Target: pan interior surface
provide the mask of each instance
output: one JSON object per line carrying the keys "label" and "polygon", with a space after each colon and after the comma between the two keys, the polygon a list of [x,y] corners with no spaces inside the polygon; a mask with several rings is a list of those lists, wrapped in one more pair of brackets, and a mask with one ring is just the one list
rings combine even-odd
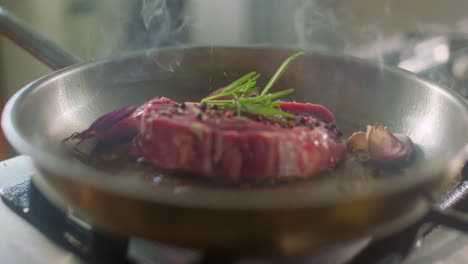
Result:
{"label": "pan interior surface", "polygon": [[338,170],[309,181],[296,182],[283,187],[273,188],[221,189],[208,185],[193,184],[190,180],[182,182],[170,176],[156,175],[152,182],[140,177],[129,177],[130,171],[107,173],[83,164],[63,149],[62,140],[73,133],[87,128],[92,122],[105,113],[126,105],[142,103],[156,96],[164,96],[179,101],[198,101],[212,91],[229,83],[246,73],[256,71],[261,72],[260,86],[264,84],[285,58],[294,52],[290,50],[263,48],[189,48],[146,52],[108,61],[100,61],[76,66],[60,71],[33,83],[15,95],[14,101],[9,103],[4,121],[4,128],[10,141],[20,152],[31,156],[39,167],[81,182],[88,182],[115,192],[144,199],[194,206],[252,208],[282,206],[304,206],[304,202],[322,202],[331,198],[346,199],[346,195],[373,195],[399,189],[409,188],[416,182],[420,183],[443,172],[450,160],[463,145],[467,143],[468,113],[466,106],[453,94],[401,71],[364,63],[355,59],[329,55],[308,53],[293,63],[275,87],[282,89],[292,87],[296,91],[286,99],[325,105],[334,113],[338,125],[347,137],[357,130],[365,131],[366,125],[381,122],[392,131],[408,135],[421,149],[422,157],[404,177],[375,179],[352,170]]}

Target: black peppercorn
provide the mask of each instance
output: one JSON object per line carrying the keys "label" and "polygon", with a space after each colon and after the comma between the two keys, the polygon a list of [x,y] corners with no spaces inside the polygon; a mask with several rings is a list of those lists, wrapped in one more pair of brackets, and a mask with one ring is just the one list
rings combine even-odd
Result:
{"label": "black peppercorn", "polygon": [[302,116],[299,121],[300,121],[300,124],[306,124],[307,121],[305,117],[303,116]]}
{"label": "black peppercorn", "polygon": [[336,128],[336,125],[332,122],[330,123],[325,127],[328,129],[332,130]]}
{"label": "black peppercorn", "polygon": [[200,110],[203,112],[205,112],[207,107],[207,104],[206,103],[202,103],[200,106]]}
{"label": "black peppercorn", "polygon": [[198,113],[196,116],[196,117],[198,120],[202,120],[202,113]]}
{"label": "black peppercorn", "polygon": [[182,103],[180,107],[181,109],[185,109],[186,107],[185,101],[184,103]]}

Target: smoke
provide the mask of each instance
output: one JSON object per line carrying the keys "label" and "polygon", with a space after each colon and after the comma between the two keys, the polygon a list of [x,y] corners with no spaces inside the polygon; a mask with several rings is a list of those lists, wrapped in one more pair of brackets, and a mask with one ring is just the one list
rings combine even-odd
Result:
{"label": "smoke", "polygon": [[129,45],[131,49],[144,49],[170,45],[172,46],[180,44],[184,38],[184,32],[183,30],[185,25],[184,16],[185,16],[184,9],[184,1],[180,0],[173,0],[169,1],[165,0],[143,0],[134,2],[138,2],[134,8],[135,12],[140,4],[139,13],[133,16],[141,19],[134,19],[130,31]]}
{"label": "smoke", "polygon": [[144,25],[148,31],[153,21],[156,17],[159,21],[163,21],[162,25],[166,27],[170,22],[170,15],[168,11],[167,13],[167,9],[166,0],[143,0],[142,2],[141,15]]}
{"label": "smoke", "polygon": [[180,66],[183,58],[183,54],[179,53],[163,60],[157,57],[154,51],[155,49],[168,46],[174,47],[182,44],[185,39],[185,25],[184,0],[141,0],[139,4],[139,14],[135,13],[138,8],[138,3],[134,8],[134,17],[138,18],[132,21],[129,32],[128,45],[128,50],[153,50],[153,52],[147,53],[155,57],[155,62],[163,69],[174,73],[176,67]]}
{"label": "smoke", "polygon": [[[160,69],[171,72],[175,72],[179,68],[183,61],[185,54],[182,52],[177,52],[171,53],[171,56],[159,54],[159,50],[166,47],[176,47],[182,45],[186,40],[187,35],[185,17],[185,0],[134,0],[132,1],[123,0],[117,1],[113,4],[102,5],[100,11],[102,15],[100,19],[105,23],[100,23],[96,31],[98,32],[96,41],[98,49],[95,55],[90,55],[100,58],[118,57],[125,54],[137,52],[142,52],[150,60],[159,66]],[[138,76],[144,76],[145,68],[143,67],[134,67],[131,73],[133,77]]]}
{"label": "smoke", "polygon": [[294,26],[299,46],[309,49],[320,50],[332,50],[341,49],[342,41],[340,37],[340,31],[341,32],[335,10],[329,1],[326,3],[320,0],[303,0],[298,6],[295,11],[294,18]]}
{"label": "smoke", "polygon": [[[350,53],[355,56],[357,56],[366,59],[370,59],[377,62],[381,65],[385,64],[384,63],[384,55],[389,52],[391,52],[394,46],[398,46],[398,44],[393,44],[393,42],[400,42],[400,38],[393,39],[386,35],[382,30],[382,25],[377,21],[371,21],[360,28],[356,35],[359,37],[358,43],[348,42],[345,48],[345,52]],[[356,46],[360,47],[356,51]]]}

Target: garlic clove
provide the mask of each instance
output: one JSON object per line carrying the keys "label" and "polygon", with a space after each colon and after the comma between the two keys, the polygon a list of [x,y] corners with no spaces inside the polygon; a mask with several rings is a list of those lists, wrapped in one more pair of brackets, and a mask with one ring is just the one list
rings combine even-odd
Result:
{"label": "garlic clove", "polygon": [[354,133],[348,138],[348,139],[346,143],[348,151],[353,153],[359,151],[367,151],[368,148],[367,143],[366,133],[362,132],[363,131],[359,131]]}
{"label": "garlic clove", "polygon": [[398,135],[394,135],[381,124],[378,123],[373,126],[368,126],[366,135],[367,141],[368,151],[371,159],[382,162],[389,162],[401,160],[406,158],[410,156],[413,150],[413,144],[410,138],[407,136],[399,134]]}

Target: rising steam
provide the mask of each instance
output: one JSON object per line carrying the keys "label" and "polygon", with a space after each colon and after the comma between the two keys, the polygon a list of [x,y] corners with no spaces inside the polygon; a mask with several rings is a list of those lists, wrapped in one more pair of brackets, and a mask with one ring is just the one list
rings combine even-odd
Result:
{"label": "rising steam", "polygon": [[340,31],[335,11],[333,7],[325,5],[323,0],[303,0],[296,9],[294,19],[294,26],[299,46],[309,49],[320,50],[331,50],[338,49],[341,43],[339,36]]}
{"label": "rising steam", "polygon": [[165,25],[169,24],[170,20],[170,16],[168,12],[167,11],[166,0],[143,0],[142,3],[141,15],[144,25],[147,30],[149,29],[153,20],[153,19],[158,18],[158,20],[165,22],[167,22],[162,24]]}
{"label": "rising steam", "polygon": [[166,1],[168,0],[142,0],[141,5],[140,18],[141,16],[141,22],[140,34],[142,39],[145,43],[139,44],[147,48],[164,45],[175,45],[181,41],[181,37],[184,26],[184,12],[183,7],[184,1],[176,0]]}
{"label": "rising steam", "polygon": [[[138,42],[136,43],[139,49],[149,49],[164,46],[176,46],[180,43],[183,30],[185,24],[183,18],[183,13],[181,9],[182,1],[174,0],[169,1],[165,0],[142,0],[140,16],[145,30],[141,30],[139,36],[137,36]],[[173,56],[166,61],[156,60],[160,67],[168,71],[174,72],[176,66],[179,66],[183,58],[183,54],[178,54]]]}

